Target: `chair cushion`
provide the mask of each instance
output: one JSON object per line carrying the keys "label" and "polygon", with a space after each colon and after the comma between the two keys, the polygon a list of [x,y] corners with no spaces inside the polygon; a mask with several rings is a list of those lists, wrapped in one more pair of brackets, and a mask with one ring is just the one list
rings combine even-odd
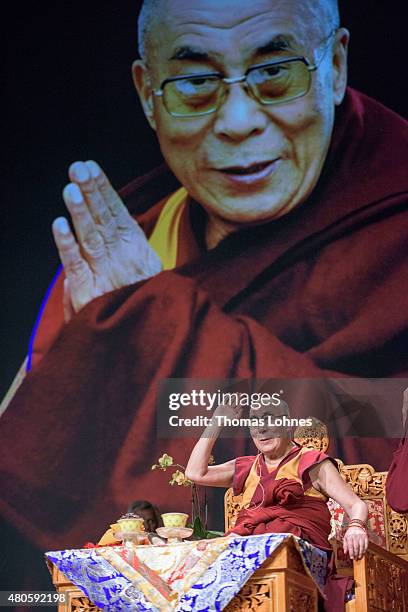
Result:
{"label": "chair cushion", "polygon": [[[364,500],[368,507],[368,532],[369,540],[382,547],[386,548],[385,524],[384,517],[384,503],[383,499],[371,499]],[[341,542],[347,527],[348,518],[343,508],[336,502],[333,499],[329,499],[327,504],[331,514],[331,533],[328,540],[336,539]]]}

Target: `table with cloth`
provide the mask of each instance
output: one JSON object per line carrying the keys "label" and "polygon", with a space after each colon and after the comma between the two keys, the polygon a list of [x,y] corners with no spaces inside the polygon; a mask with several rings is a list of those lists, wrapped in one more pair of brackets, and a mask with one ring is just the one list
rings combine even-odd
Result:
{"label": "table with cloth", "polygon": [[210,540],[190,541],[162,546],[112,546],[73,550],[67,550],[45,553],[48,566],[54,566],[94,604],[101,609],[109,612],[127,610],[159,612],[206,610],[223,610],[267,558],[271,558],[289,542],[293,542],[301,558],[305,575],[312,578],[318,591],[322,591],[326,574],[327,560],[326,553],[304,541],[289,534],[264,534],[244,537],[236,536],[221,537]]}

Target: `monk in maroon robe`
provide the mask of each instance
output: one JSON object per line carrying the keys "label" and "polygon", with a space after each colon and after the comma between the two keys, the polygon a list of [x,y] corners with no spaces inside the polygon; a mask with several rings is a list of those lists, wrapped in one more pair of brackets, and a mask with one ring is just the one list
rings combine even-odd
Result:
{"label": "monk in maroon robe", "polygon": [[[315,546],[330,551],[328,540],[330,532],[330,513],[326,504],[328,498],[314,487],[308,477],[311,468],[330,458],[323,453],[309,449],[301,449],[295,446],[284,457],[275,469],[269,468],[263,455],[239,457],[235,461],[235,467],[232,485],[234,496],[248,494],[248,487],[254,474],[258,477],[254,483],[255,488],[246,507],[239,514],[235,524],[229,531],[241,535],[261,534],[270,532],[279,533],[291,533],[306,540]],[[283,476],[278,472],[286,465]]]}
{"label": "monk in maroon robe", "polygon": [[359,560],[367,549],[368,541],[366,525],[368,510],[366,505],[341,478],[336,462],[326,454],[317,450],[299,446],[291,440],[291,427],[281,425],[283,415],[288,416],[287,404],[283,401],[277,406],[264,406],[250,412],[251,421],[250,432],[252,440],[258,451],[256,456],[239,457],[217,465],[208,465],[216,441],[222,430],[224,418],[242,418],[243,409],[238,404],[222,405],[217,408],[210,423],[203,432],[193,449],[186,468],[186,476],[197,484],[213,487],[232,487],[236,502],[240,507],[237,517],[227,533],[245,536],[266,533],[292,533],[326,552],[328,559],[328,571],[325,588],[326,599],[325,608],[330,612],[343,612],[345,595],[352,581],[336,576],[330,541],[330,514],[327,503],[329,497],[335,499],[345,510],[349,518],[349,525],[344,536],[343,545],[344,552]]}
{"label": "monk in maroon robe", "polygon": [[[165,508],[169,496],[158,475],[148,468],[164,450],[183,463],[190,445],[156,439],[155,406],[158,382],[165,378],[318,378],[330,376],[374,377],[407,375],[407,230],[406,122],[383,106],[352,90],[345,91],[347,33],[323,9],[313,31],[305,31],[307,4],[299,2],[241,4],[247,19],[235,24],[227,7],[200,12],[200,33],[183,25],[188,7],[178,0],[161,31],[160,48],[155,48],[155,15],[145,14],[146,54],[153,53],[157,66],[152,91],[145,62],[136,62],[133,75],[148,119],[156,131],[171,174],[166,167],[128,186],[121,194],[131,214],[137,216],[145,234],[136,226],[96,163],[74,164],[64,196],[74,223],[78,244],[66,223],[58,221],[53,228],[67,277],[64,295],[67,324],[62,327],[62,283],[57,286],[45,314],[37,345],[45,355],[30,372],[2,418],[0,511],[5,519],[39,548],[75,547],[96,536],[135,497],[154,489],[154,502]],[[160,215],[181,183],[187,196],[177,200],[175,267],[161,272],[157,254],[146,240],[164,220]],[[360,440],[332,451],[349,463],[367,461],[386,469],[394,446],[388,441]],[[211,86],[203,98],[197,89],[208,82],[188,77],[197,71],[209,76]],[[186,502],[184,489],[173,490],[172,503],[181,508]],[[235,456],[245,455],[245,444],[237,440],[228,447]],[[220,39],[217,27],[222,23],[229,35]],[[274,83],[290,73],[295,81]],[[186,44],[176,44],[183,30]],[[197,113],[198,100],[205,110]]]}

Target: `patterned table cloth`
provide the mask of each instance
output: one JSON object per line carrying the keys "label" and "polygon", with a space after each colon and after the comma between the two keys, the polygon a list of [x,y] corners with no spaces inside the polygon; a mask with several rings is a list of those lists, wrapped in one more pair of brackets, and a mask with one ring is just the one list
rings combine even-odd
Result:
{"label": "patterned table cloth", "polygon": [[223,610],[250,577],[268,557],[273,555],[286,539],[293,538],[302,558],[306,571],[314,580],[321,592],[326,575],[327,557],[323,551],[290,534],[264,534],[244,537],[234,535],[207,540],[186,542],[164,546],[121,546],[47,552],[46,559],[50,561],[97,606],[107,612],[121,611],[182,612]]}

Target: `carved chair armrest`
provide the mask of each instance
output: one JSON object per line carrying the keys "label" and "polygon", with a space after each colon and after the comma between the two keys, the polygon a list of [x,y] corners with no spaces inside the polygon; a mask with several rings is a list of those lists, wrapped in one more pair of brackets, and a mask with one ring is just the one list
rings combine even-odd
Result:
{"label": "carved chair armrest", "polygon": [[[408,610],[408,562],[400,557],[375,544],[370,542],[367,550],[362,559],[353,561],[353,572],[355,583],[355,610]],[[399,608],[394,608],[397,601]]]}

